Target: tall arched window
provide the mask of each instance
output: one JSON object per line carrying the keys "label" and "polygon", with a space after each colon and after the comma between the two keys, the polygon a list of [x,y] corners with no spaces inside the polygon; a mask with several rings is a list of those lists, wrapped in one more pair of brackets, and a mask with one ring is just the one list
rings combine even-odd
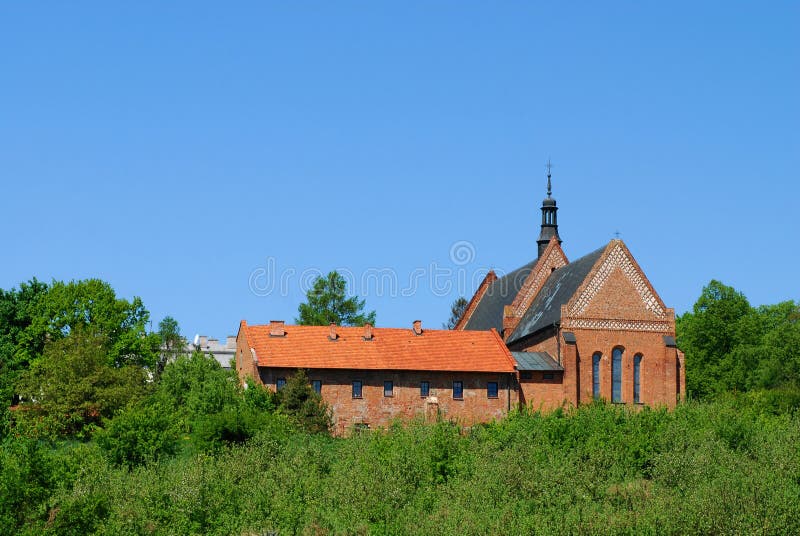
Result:
{"label": "tall arched window", "polygon": [[612,354],[612,402],[617,403],[622,402],[621,392],[622,392],[621,386],[622,382],[622,360],[623,350],[620,348],[614,348]]}
{"label": "tall arched window", "polygon": [[633,367],[633,399],[634,403],[640,403],[640,377],[642,357],[641,353],[634,356]]}
{"label": "tall arched window", "polygon": [[600,399],[600,368],[601,354],[598,352],[593,355],[592,362],[592,389],[594,399]]}

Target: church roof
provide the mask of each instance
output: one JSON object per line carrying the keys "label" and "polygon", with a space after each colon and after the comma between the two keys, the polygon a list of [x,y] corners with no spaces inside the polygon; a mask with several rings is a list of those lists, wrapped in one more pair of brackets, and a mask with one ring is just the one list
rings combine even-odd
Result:
{"label": "church roof", "polygon": [[[553,271],[522,318],[507,343],[510,344],[553,324],[561,321],[561,306],[569,301],[581,285],[606,248],[605,246],[589,254]],[[502,320],[502,310],[499,316]]]}
{"label": "church roof", "polygon": [[499,332],[502,330],[504,309],[506,305],[511,305],[537,261],[536,259],[529,263],[499,278],[490,284],[481,300],[469,319],[464,326],[464,330],[488,330],[494,328]]}

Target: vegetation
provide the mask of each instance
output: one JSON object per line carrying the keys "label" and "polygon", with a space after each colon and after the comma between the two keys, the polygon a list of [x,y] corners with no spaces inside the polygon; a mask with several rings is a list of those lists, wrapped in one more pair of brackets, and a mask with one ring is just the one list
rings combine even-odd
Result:
{"label": "vegetation", "polygon": [[[177,323],[166,322],[155,335],[142,332],[146,309],[109,296],[107,284],[43,284],[34,281],[0,295],[0,341],[4,396],[21,395],[21,405],[5,414],[0,433],[0,534],[367,534],[591,533],[596,534],[800,534],[800,392],[797,371],[797,306],[792,302],[753,309],[738,292],[712,280],[693,310],[679,318],[679,343],[686,353],[694,399],[673,410],[628,408],[600,403],[547,414],[520,411],[498,422],[466,428],[447,421],[398,423],[389,430],[360,433],[345,439],[329,436],[329,413],[301,370],[278,394],[254,385],[244,389],[234,374],[200,352],[168,358],[148,344],[179,333]],[[43,298],[52,289],[95,289],[108,311],[122,311],[114,322],[94,319],[95,300],[73,300],[73,312],[61,298]],[[52,320],[30,304],[46,301],[62,305],[47,310],[65,322]],[[138,343],[124,335],[138,332]]]}
{"label": "vegetation", "polygon": [[325,276],[317,278],[306,296],[307,302],[300,304],[298,309],[299,315],[295,320],[298,325],[328,325],[332,323],[345,326],[362,326],[366,323],[375,324],[376,312],[372,311],[368,313],[364,313],[365,300],[360,300],[355,296],[347,298],[346,280],[336,271],[332,271]]}
{"label": "vegetation", "polygon": [[468,302],[464,296],[460,296],[451,304],[450,316],[447,322],[443,324],[443,329],[454,329],[461,317],[464,313],[468,305]]}

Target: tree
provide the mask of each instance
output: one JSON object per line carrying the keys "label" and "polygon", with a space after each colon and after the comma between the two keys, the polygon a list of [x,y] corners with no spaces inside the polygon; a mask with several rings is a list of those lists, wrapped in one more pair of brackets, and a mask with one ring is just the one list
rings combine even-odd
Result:
{"label": "tree", "polygon": [[284,386],[277,394],[279,411],[293,419],[298,425],[310,432],[328,432],[331,427],[331,415],[327,406],[320,396],[311,388],[306,372],[300,368],[294,375],[289,378]]}
{"label": "tree", "polygon": [[16,418],[35,427],[39,420],[53,426],[56,433],[71,434],[81,433],[91,426],[111,417],[119,410],[143,397],[147,390],[147,375],[142,367],[130,364],[119,367],[111,366],[108,361],[109,341],[105,335],[94,333],[87,329],[79,328],[65,337],[48,343],[41,358],[36,360],[29,369],[22,373],[16,387],[24,402]]}
{"label": "tree", "polygon": [[145,328],[150,316],[139,297],[134,297],[132,301],[118,298],[109,284],[98,279],[65,282],[54,281],[46,292],[39,292],[33,305],[35,311],[29,324],[21,335],[17,347],[18,358],[31,362],[38,356],[46,341],[54,341],[67,336],[74,330],[90,328],[93,333],[103,336],[107,339],[109,364],[117,366],[132,364],[153,367],[157,361],[159,342],[157,334],[147,334]]}
{"label": "tree", "polygon": [[299,305],[299,317],[294,320],[300,325],[327,325],[333,322],[339,325],[348,326],[361,326],[366,323],[375,324],[375,310],[368,313],[363,312],[365,301],[354,297],[346,298],[346,281],[338,272],[332,271],[324,277],[320,276],[314,282],[313,288],[307,292],[307,302]]}
{"label": "tree", "polygon": [[452,303],[451,308],[450,316],[447,323],[443,324],[443,329],[454,329],[460,319],[464,313],[468,305],[468,302],[464,296],[460,296]]}
{"label": "tree", "polygon": [[184,337],[180,334],[180,329],[178,323],[174,318],[167,316],[159,322],[159,327],[158,334],[161,342],[159,358],[156,364],[156,374],[160,375],[167,363],[174,360],[178,355],[185,353],[186,341]]}
{"label": "tree", "polygon": [[[48,286],[35,278],[26,283],[19,284],[19,289],[12,289],[8,291],[0,290],[0,407],[4,407],[11,403],[15,403],[13,386],[17,380],[19,374],[29,366],[29,353],[20,351],[21,342],[25,331],[31,324],[36,313],[35,305],[40,295],[47,292]],[[40,354],[44,344],[43,338],[34,350],[34,355]]]}

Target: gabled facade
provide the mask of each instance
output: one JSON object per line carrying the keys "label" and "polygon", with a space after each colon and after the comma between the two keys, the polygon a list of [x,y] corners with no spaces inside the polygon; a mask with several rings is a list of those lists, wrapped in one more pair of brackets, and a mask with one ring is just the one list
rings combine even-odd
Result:
{"label": "gabled facade", "polygon": [[[616,240],[570,263],[562,249],[557,227],[555,200],[551,197],[550,176],[548,172],[548,194],[542,205],[542,230],[539,238],[537,259],[499,279],[492,271],[478,289],[455,329],[470,330],[497,329],[517,361],[520,403],[548,409],[567,404],[576,405],[600,398],[617,403],[674,406],[685,394],[684,356],[675,345],[675,310],[666,307],[623,242]],[[525,353],[535,353],[543,359],[534,360],[539,368],[530,368],[531,356]]]}

